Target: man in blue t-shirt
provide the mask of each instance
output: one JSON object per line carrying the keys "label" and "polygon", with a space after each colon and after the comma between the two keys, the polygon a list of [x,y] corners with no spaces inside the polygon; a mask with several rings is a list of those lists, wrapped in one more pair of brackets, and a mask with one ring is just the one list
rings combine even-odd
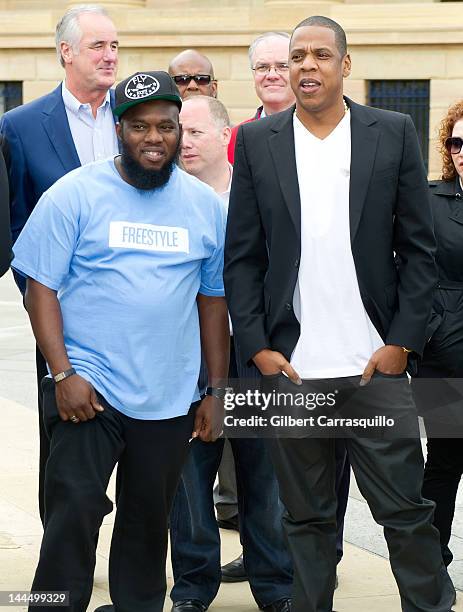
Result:
{"label": "man in blue t-shirt", "polygon": [[[114,604],[98,610],[162,612],[164,602],[168,515],[191,438],[213,441],[221,434],[223,385],[228,369],[228,322],[222,279],[225,209],[212,189],[180,170],[176,164],[180,140],[179,110],[182,104],[177,88],[166,72],[135,73],[116,87],[116,109],[122,155],[77,169],[56,182],[41,198],[15,245],[13,268],[27,278],[26,304],[38,345],[47,360],[50,377],[43,382],[45,426],[51,438],[51,451],[46,470],[44,537],[32,591],[69,591],[71,609],[75,612],[85,611],[91,596],[98,530],[104,517],[113,507],[105,493],[114,465],[119,464],[119,494],[109,562],[110,593]],[[206,398],[200,403],[197,385],[200,361],[200,334],[210,377]]]}

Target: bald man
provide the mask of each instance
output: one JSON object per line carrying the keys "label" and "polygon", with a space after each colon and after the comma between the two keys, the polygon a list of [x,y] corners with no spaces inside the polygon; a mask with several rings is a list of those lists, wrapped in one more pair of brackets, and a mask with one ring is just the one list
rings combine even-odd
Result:
{"label": "bald man", "polygon": [[171,60],[168,70],[169,74],[174,80],[179,90],[182,99],[186,99],[194,95],[204,95],[217,98],[217,82],[214,77],[214,73],[212,63],[206,56],[193,49],[189,49],[181,52]]}
{"label": "bald man", "polygon": [[[220,561],[220,536],[214,513],[212,488],[226,442],[231,445],[240,494],[239,521],[244,557],[240,557],[224,576],[222,568],[222,581],[238,582],[244,571],[258,607],[265,612],[290,612],[290,597],[292,582],[292,566],[282,527],[282,506],[275,474],[264,439],[236,438],[228,440],[221,439],[213,443],[193,443],[173,506],[170,519],[172,565],[175,583],[171,593],[173,603],[172,612],[206,612],[216,596],[221,582]],[[231,131],[229,116],[223,104],[210,96],[192,96],[183,103],[180,119],[183,135],[180,160],[185,171],[212,187],[221,198],[227,208],[231,185],[232,167],[227,160],[227,149]],[[257,372],[243,364],[232,335],[230,341],[231,347],[229,377],[231,384],[239,378],[245,381],[254,379]]]}
{"label": "bald man", "polygon": [[[214,72],[212,64],[209,58],[193,49],[187,49],[176,56],[171,60],[168,69],[170,75],[175,81],[183,100],[198,95],[203,95],[208,97],[217,98],[217,82],[214,77]],[[234,461],[232,451],[229,443],[226,440],[218,474],[218,483],[214,490],[214,496],[218,523],[221,528],[238,530],[238,508]],[[237,564],[233,562],[232,575],[225,577],[226,580],[243,581],[247,578],[241,556]],[[202,364],[200,376],[200,386],[207,378],[207,372]]]}

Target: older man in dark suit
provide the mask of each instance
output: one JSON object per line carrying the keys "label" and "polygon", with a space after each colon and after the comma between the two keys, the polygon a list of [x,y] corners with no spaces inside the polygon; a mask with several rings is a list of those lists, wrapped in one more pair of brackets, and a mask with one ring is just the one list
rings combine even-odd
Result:
{"label": "older man in dark suit", "polygon": [[[10,183],[11,226],[13,241],[17,238],[33,209],[43,193],[65,174],[87,163],[115,155],[118,151],[118,144],[112,112],[113,96],[109,90],[115,82],[118,56],[118,42],[115,27],[104,9],[98,6],[85,5],[68,10],[56,26],[56,49],[59,60],[65,71],[65,79],[54,91],[36,100],[7,112],[0,121],[0,131],[5,139],[9,154],[8,170]],[[37,366],[40,439],[39,505],[42,522],[44,518],[43,491],[45,465],[49,452],[49,445],[43,426],[40,381],[47,373],[45,360],[37,348],[36,360]],[[25,290],[25,280],[16,274],[16,281],[23,294]]]}
{"label": "older man in dark suit", "polygon": [[[280,390],[337,391],[345,405],[368,414],[393,413],[398,420],[407,421],[407,430],[394,435],[365,433],[345,439],[355,476],[377,522],[384,526],[392,567],[400,592],[402,607],[406,612],[450,612],[455,592],[442,561],[437,530],[432,526],[433,504],[420,496],[423,468],[420,440],[416,433],[416,414],[405,372],[409,352],[422,353],[435,282],[434,243],[425,174],[414,128],[408,116],[363,107],[343,97],[343,79],[349,75],[351,64],[342,27],[326,17],[311,17],[298,24],[292,35],[289,60],[291,84],[296,97],[296,107],[264,120],[243,125],[238,135],[227,231],[225,283],[235,333],[244,353]],[[334,491],[334,438],[307,437],[275,438],[271,447],[286,513],[284,520],[294,564],[293,612],[331,612],[335,580],[336,501]],[[396,270],[394,252],[401,264]]]}

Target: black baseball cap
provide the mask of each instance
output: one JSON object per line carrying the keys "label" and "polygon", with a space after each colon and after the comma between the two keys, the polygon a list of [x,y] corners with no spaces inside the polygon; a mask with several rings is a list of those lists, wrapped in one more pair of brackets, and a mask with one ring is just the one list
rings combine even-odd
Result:
{"label": "black baseball cap", "polygon": [[147,72],[138,72],[134,74],[118,84],[115,90],[115,107],[112,112],[119,118],[127,109],[138,104],[157,99],[166,100],[174,102],[180,110],[182,105],[182,100],[177,87],[175,83],[168,73],[164,71],[151,71]]}

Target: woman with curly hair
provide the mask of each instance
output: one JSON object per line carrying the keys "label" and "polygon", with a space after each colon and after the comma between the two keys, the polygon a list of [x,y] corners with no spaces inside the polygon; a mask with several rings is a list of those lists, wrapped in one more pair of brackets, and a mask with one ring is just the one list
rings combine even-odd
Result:
{"label": "woman with curly hair", "polygon": [[439,137],[439,146],[442,157],[442,180],[430,182],[431,201],[437,245],[436,260],[439,276],[428,334],[429,340],[418,368],[417,378],[412,379],[412,386],[419,411],[423,415],[428,439],[423,488],[423,496],[436,502],[434,525],[439,528],[444,565],[449,565],[453,558],[449,545],[458,487],[463,470],[463,273],[463,99],[450,107],[440,126]]}

